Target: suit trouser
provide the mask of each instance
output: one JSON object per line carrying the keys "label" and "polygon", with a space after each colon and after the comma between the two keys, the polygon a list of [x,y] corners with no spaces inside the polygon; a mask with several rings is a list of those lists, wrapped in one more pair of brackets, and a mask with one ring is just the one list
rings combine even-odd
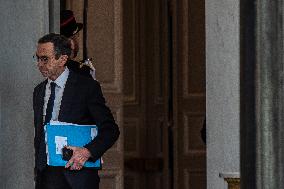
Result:
{"label": "suit trouser", "polygon": [[37,173],[36,182],[36,189],[99,189],[99,185],[100,179],[98,175],[98,171],[93,169],[83,169],[79,171],[73,171],[66,169],[63,167],[57,167],[47,166],[47,168],[46,169],[42,171]]}

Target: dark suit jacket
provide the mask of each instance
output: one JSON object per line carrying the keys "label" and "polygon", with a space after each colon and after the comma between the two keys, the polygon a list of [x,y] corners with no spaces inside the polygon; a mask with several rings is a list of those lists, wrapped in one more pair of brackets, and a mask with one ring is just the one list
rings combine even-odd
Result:
{"label": "dark suit jacket", "polygon": [[[98,127],[98,136],[85,146],[90,152],[93,158],[96,159],[100,158],[106,150],[112,146],[118,138],[119,134],[119,130],[116,124],[109,108],[105,105],[105,101],[99,83],[91,78],[80,75],[70,70],[69,76],[66,83],[61,103],[58,120],[64,122],[80,124],[96,124]],[[45,91],[47,80],[36,86],[34,90],[33,97],[34,120],[35,130],[34,146],[35,148],[35,161],[38,162],[38,152],[40,140],[43,140],[44,135],[43,128],[43,110]]]}

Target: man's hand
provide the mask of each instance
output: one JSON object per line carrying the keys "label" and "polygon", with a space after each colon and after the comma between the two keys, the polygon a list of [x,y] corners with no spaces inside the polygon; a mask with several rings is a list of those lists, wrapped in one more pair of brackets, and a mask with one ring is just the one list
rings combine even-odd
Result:
{"label": "man's hand", "polygon": [[71,170],[81,170],[86,161],[91,157],[91,155],[88,149],[84,148],[85,147],[80,147],[66,146],[66,148],[73,150],[73,155],[70,160],[69,160],[65,166],[65,168],[69,168]]}

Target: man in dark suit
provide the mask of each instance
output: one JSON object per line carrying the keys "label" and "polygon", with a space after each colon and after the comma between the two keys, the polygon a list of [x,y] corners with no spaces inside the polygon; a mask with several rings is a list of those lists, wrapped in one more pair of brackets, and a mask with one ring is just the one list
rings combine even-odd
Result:
{"label": "man in dark suit", "polygon": [[[105,105],[105,101],[99,83],[91,78],[80,75],[68,69],[65,65],[71,53],[70,42],[67,38],[58,34],[48,34],[39,39],[36,54],[36,58],[38,67],[43,76],[47,79],[35,87],[33,95],[33,101],[35,132],[34,144],[35,150],[35,160],[36,188],[41,189],[94,189],[99,188],[98,170],[82,167],[86,161],[91,159],[96,160],[102,156],[115,142],[118,138],[119,134],[119,130],[116,124],[109,108]],[[98,126],[98,135],[89,143],[82,147],[67,147],[73,150],[73,155],[67,163],[65,167],[55,167],[47,165],[46,147],[45,142],[44,125],[51,120],[56,120],[64,122],[86,125],[95,124]]]}

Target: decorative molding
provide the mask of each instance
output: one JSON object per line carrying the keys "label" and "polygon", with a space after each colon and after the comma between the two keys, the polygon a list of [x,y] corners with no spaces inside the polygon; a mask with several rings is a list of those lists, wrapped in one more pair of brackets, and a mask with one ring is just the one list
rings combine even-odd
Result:
{"label": "decorative molding", "polygon": [[240,173],[238,172],[227,172],[225,173],[221,173],[218,175],[222,178],[224,178],[224,179],[228,184],[228,189],[240,189]]}
{"label": "decorative molding", "polygon": [[[196,180],[193,180],[193,176],[192,175],[196,176],[197,177],[203,178],[204,171],[200,170],[193,170],[185,169],[183,170],[184,180],[183,178],[184,184],[184,188],[189,189],[194,189],[196,188],[191,186],[193,185],[189,183],[191,182],[193,182]],[[204,184],[205,186],[205,182],[203,182]],[[201,186],[198,187],[202,188]]]}
{"label": "decorative molding", "polygon": [[156,138],[157,142],[156,140],[157,147],[156,150],[157,148],[157,153],[159,156],[163,156],[164,139],[165,128],[166,126],[164,122],[164,119],[162,118],[158,118],[157,121],[157,132],[159,136],[159,137]]}
{"label": "decorative molding", "polygon": [[[128,188],[134,189],[139,188],[139,175],[137,173],[125,170],[124,179],[124,184],[127,185],[127,189]],[[129,181],[131,182],[126,182]]]}
{"label": "decorative molding", "polygon": [[188,83],[188,77],[189,69],[188,65],[189,63],[188,44],[189,39],[188,24],[188,1],[184,0],[182,2],[183,6],[182,15],[182,20],[184,20],[182,24],[182,30],[181,28],[182,34],[179,36],[182,36],[182,40],[180,42],[182,45],[182,59],[181,63],[182,67],[182,80],[183,80],[182,84],[183,92],[183,96],[184,98],[188,98],[190,97]]}
{"label": "decorative molding", "polygon": [[240,189],[240,178],[226,178],[225,181],[227,181],[228,185],[228,189]]}
{"label": "decorative molding", "polygon": [[154,27],[155,27],[153,35],[154,37],[153,46],[154,56],[153,58],[155,63],[154,64],[154,80],[155,88],[154,86],[155,98],[155,104],[163,104],[164,100],[164,94],[163,96],[164,88],[164,74],[165,66],[163,60],[163,55],[161,52],[164,47],[162,45],[161,40],[162,42],[163,33],[161,30],[162,25],[161,18],[161,11],[162,11],[160,6],[158,6],[158,1],[153,1],[154,4],[155,2],[155,10],[158,10],[154,12]]}
{"label": "decorative molding", "polygon": [[[138,96],[139,90],[139,78],[136,77],[139,76],[138,72],[140,61],[138,48],[139,44],[139,40],[137,40],[138,35],[139,37],[139,31],[136,29],[140,27],[137,26],[137,15],[136,17],[137,12],[136,1],[131,1],[132,4],[131,15],[132,24],[131,33],[132,38],[130,40],[132,44],[131,46],[132,52],[132,57],[131,62],[132,68],[131,77],[127,76],[128,79],[132,79],[132,81],[133,85],[131,86],[132,92],[132,94],[128,95],[124,95],[124,104],[127,105],[138,105],[139,103],[139,94]],[[130,65],[125,65],[125,67],[128,66]],[[138,88],[138,92],[137,90]]]}
{"label": "decorative molding", "polygon": [[[199,119],[201,120],[201,125],[200,130],[201,130],[204,119],[205,116],[203,112],[184,112],[183,119],[184,117],[183,126],[184,131],[183,136],[183,152],[186,156],[187,155],[195,153],[193,154],[204,154],[205,152],[205,150],[200,148],[201,149],[198,149],[194,148],[190,149],[190,144],[188,140],[193,137],[190,137],[189,135],[189,131],[195,130],[190,128],[189,121],[190,118]],[[201,136],[199,131],[198,130],[198,135],[200,140],[200,144],[202,144],[202,141]],[[202,147],[201,145],[200,147]]]}
{"label": "decorative molding", "polygon": [[154,178],[155,182],[155,187],[152,188],[159,189],[164,189],[166,188],[162,185],[166,184],[164,185],[167,186],[167,184],[163,182],[163,177],[162,173],[156,173],[154,177],[155,179]]}
{"label": "decorative molding", "polygon": [[[98,75],[102,75],[98,79],[101,84],[103,90],[107,93],[115,93],[122,94],[122,44],[123,46],[122,37],[122,0],[107,2],[97,0],[93,1],[88,1],[88,19],[87,44],[87,48],[89,56],[93,57],[95,66],[96,67],[97,61],[102,61],[106,58],[108,60],[107,63],[111,70],[110,74],[105,65],[99,62],[103,69],[99,69],[98,70],[99,66],[97,66]],[[100,43],[104,44],[108,46],[104,46],[105,50],[98,50]],[[104,36],[102,31],[108,31]],[[102,57],[104,51],[107,57]],[[100,57],[95,57],[99,53]],[[111,37],[113,39],[108,39],[107,37]],[[95,40],[96,44],[93,44]]]}
{"label": "decorative molding", "polygon": [[240,178],[240,173],[238,172],[225,172],[223,173],[219,173],[219,177],[224,178],[224,179],[227,178]]}
{"label": "decorative molding", "polygon": [[136,91],[134,88],[135,92],[134,90],[133,95],[127,95],[129,96],[125,95],[123,98],[124,104],[126,106],[136,105],[139,105],[139,99]]}
{"label": "decorative molding", "polygon": [[113,50],[114,54],[113,57],[114,57],[113,61],[114,74],[113,81],[111,82],[102,82],[102,88],[103,88],[105,92],[112,93],[116,93],[121,94],[122,92],[122,70],[123,64],[122,66],[123,56],[123,42],[122,37],[123,39],[123,32],[122,34],[123,29],[123,25],[122,20],[123,16],[122,11],[122,0],[115,0],[111,3],[113,6],[112,8],[114,12],[113,25],[113,31],[114,37]]}
{"label": "decorative molding", "polygon": [[182,57],[180,62],[182,71],[182,78],[183,98],[200,97],[204,97],[206,93],[200,92],[192,92],[191,93],[189,84],[190,70],[189,66],[191,62],[190,61],[190,54],[189,50],[190,40],[189,42],[190,30],[189,23],[191,22],[189,19],[190,10],[189,9],[189,5],[190,1],[184,0],[182,2],[182,8],[183,8],[181,16],[181,20],[183,20],[182,25],[180,30],[181,34],[178,36],[181,36],[180,44],[182,44],[178,47],[181,49],[181,53],[180,57]]}
{"label": "decorative molding", "polygon": [[[112,20],[113,18],[113,26],[112,26],[114,38],[113,45],[113,64],[114,74],[113,78],[111,82],[104,82],[102,81],[100,82],[103,90],[107,93],[116,93],[121,94],[122,92],[122,70],[123,64],[122,66],[123,56],[123,42],[122,37],[123,39],[123,32],[122,34],[123,29],[122,20],[123,15],[122,14],[122,0],[116,0],[112,2],[114,3],[110,3],[112,6],[112,10],[114,14]],[[83,0],[74,1],[70,0],[66,0],[66,8],[74,11],[74,13],[79,12],[83,12],[84,2]],[[80,22],[82,22],[83,16],[81,15],[76,15],[76,20]],[[82,60],[82,52],[80,51],[78,55],[80,60],[81,58]],[[80,44],[80,49],[82,49],[82,44]],[[89,1],[89,5],[91,2],[96,3],[92,1]],[[88,50],[89,52],[89,47]]]}
{"label": "decorative molding", "polygon": [[[113,189],[122,189],[123,187],[123,180],[122,182],[123,176],[123,170],[116,170],[110,169],[106,170],[102,169],[104,170],[99,171],[99,175],[101,180],[100,183],[100,188],[107,188],[103,186],[105,185],[104,180],[108,180],[106,182],[108,185],[110,182],[113,183],[114,188]],[[107,187],[110,189],[112,189],[112,188]]]}
{"label": "decorative molding", "polygon": [[119,126],[120,132],[120,136],[119,138],[113,147],[109,149],[109,151],[114,152],[119,152],[117,151],[122,152],[123,150],[123,140],[124,136],[123,127],[121,126],[123,122],[122,120],[123,118],[122,112],[123,108],[121,107],[113,107],[111,108],[113,113],[116,120],[117,125]]}
{"label": "decorative molding", "polygon": [[[126,156],[138,156],[140,151],[140,133],[139,135],[140,127],[140,123],[139,118],[124,118],[124,147],[124,151]],[[125,146],[127,143],[125,142],[132,142],[134,146],[128,146],[129,149],[133,148],[135,149],[131,150],[127,151],[127,146]],[[128,135],[134,135],[132,134],[136,135],[132,138],[136,140],[135,141],[131,141],[128,137]],[[134,128],[134,133],[130,132],[131,133],[127,133],[128,131],[127,127],[128,128]]]}

